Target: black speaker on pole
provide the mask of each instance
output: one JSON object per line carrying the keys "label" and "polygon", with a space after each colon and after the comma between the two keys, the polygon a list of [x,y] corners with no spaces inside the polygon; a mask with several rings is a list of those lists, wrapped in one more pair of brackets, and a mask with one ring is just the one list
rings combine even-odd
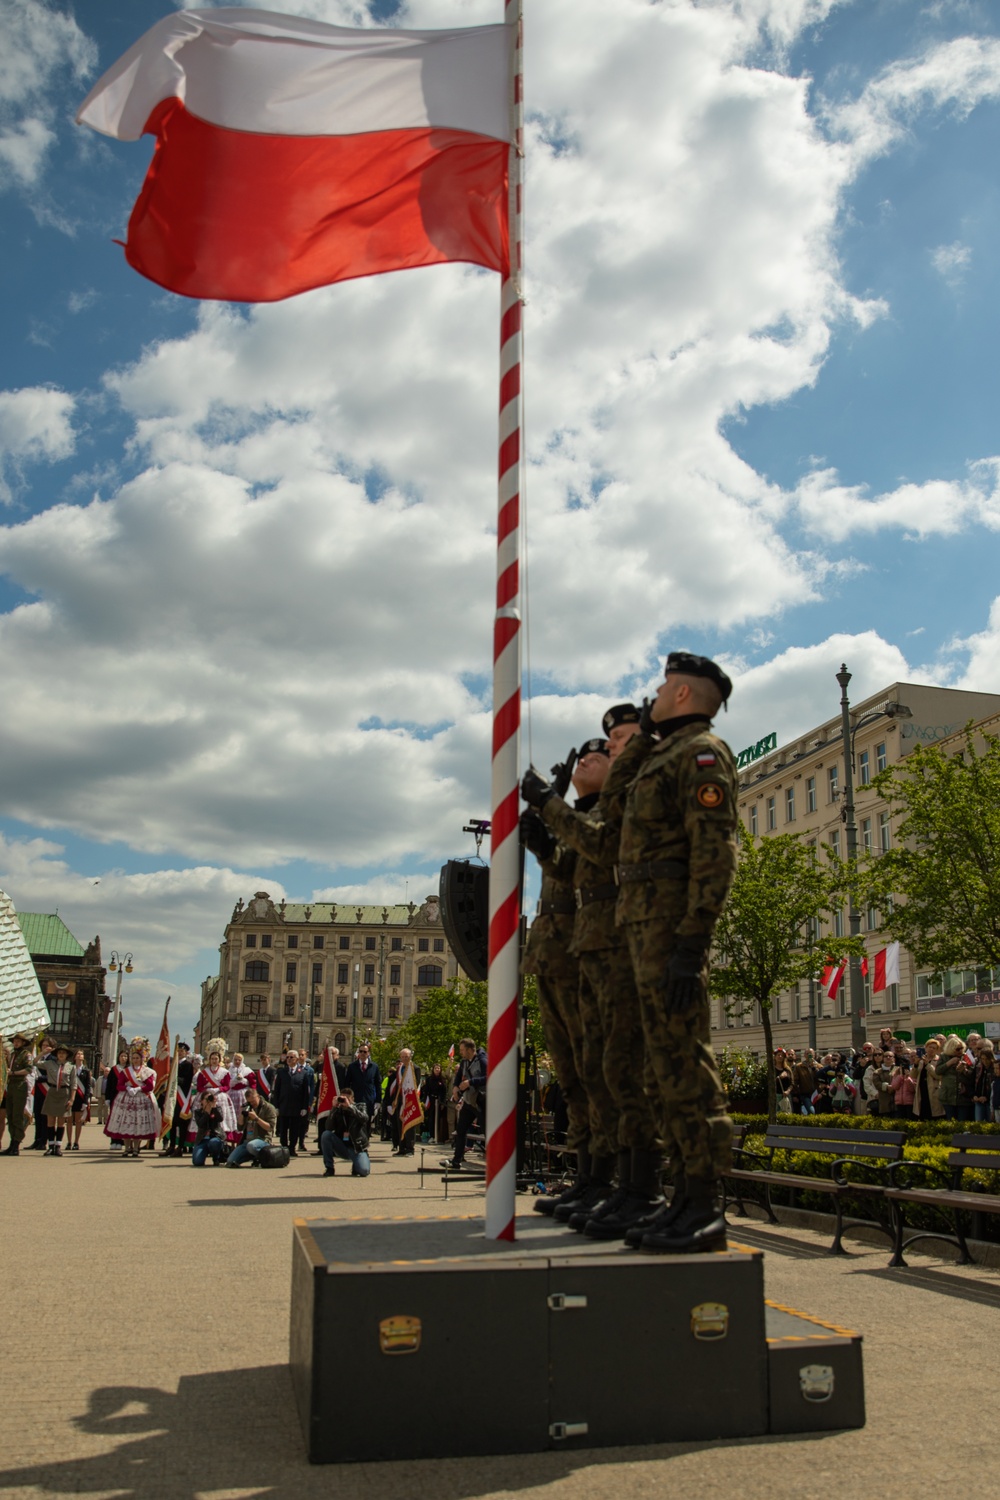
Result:
{"label": "black speaker on pole", "polygon": [[471,979],[485,981],[488,975],[489,917],[489,868],[484,864],[467,859],[448,861],[441,869],[439,891],[441,920],[447,940],[461,967]]}

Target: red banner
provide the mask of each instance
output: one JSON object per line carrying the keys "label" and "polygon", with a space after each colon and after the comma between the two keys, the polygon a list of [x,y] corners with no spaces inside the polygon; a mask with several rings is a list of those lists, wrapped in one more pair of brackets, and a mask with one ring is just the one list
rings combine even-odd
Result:
{"label": "red banner", "polygon": [[327,1047],[324,1051],[323,1064],[317,1108],[317,1118],[331,1112],[340,1093],[334,1060],[331,1047]]}

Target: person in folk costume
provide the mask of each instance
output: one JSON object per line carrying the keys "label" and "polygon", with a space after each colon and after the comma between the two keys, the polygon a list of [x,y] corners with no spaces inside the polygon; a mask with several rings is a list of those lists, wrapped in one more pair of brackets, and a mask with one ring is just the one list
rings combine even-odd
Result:
{"label": "person in folk costume", "polygon": [[7,1123],[10,1134],[10,1142],[3,1155],[16,1156],[20,1154],[20,1145],[24,1137],[28,1118],[30,1118],[29,1100],[31,1075],[33,1071],[31,1045],[28,1037],[19,1030],[14,1035],[8,1057],[7,1088],[5,1096]]}
{"label": "person in folk costume", "polygon": [[46,1037],[42,1040],[39,1052],[35,1060],[32,1093],[32,1107],[35,1129],[35,1137],[30,1149],[46,1152],[48,1143],[46,1117],[44,1111],[44,1102],[48,1086],[45,1065],[49,1057],[53,1055],[53,1043],[51,1037]]}
{"label": "person in folk costume", "polygon": [[197,1073],[194,1084],[195,1095],[199,1097],[209,1089],[217,1095],[217,1105],[222,1114],[226,1139],[235,1143],[240,1139],[239,1123],[230,1098],[230,1074],[223,1061],[225,1054],[225,1040],[216,1037],[207,1044],[207,1061]]}
{"label": "person in folk costume", "polygon": [[124,1084],[119,1086],[105,1132],[111,1136],[118,1136],[124,1140],[124,1154],[138,1157],[143,1141],[155,1141],[159,1134],[161,1115],[154,1096],[156,1072],[146,1064],[150,1049],[148,1039],[137,1037],[132,1040],[129,1065],[125,1072]]}
{"label": "person in folk costume", "polygon": [[82,1049],[77,1049],[72,1057],[76,1073],[76,1085],[70,1104],[69,1126],[67,1136],[67,1150],[79,1151],[83,1125],[90,1119],[90,1101],[93,1083],[93,1077],[85,1062],[85,1055]]}
{"label": "person in folk costume", "polygon": [[194,1063],[190,1056],[190,1049],[186,1043],[178,1043],[177,1090],[170,1130],[164,1139],[163,1148],[166,1155],[184,1155],[187,1144],[187,1136],[193,1112],[193,1095]]}
{"label": "person in folk costume", "polygon": [[110,1133],[108,1125],[115,1098],[124,1087],[129,1063],[129,1050],[127,1046],[119,1046],[116,1064],[110,1068],[107,1076],[105,1092],[105,1101],[107,1109],[107,1116],[104,1127],[105,1133],[110,1135],[110,1149],[121,1150],[124,1144],[123,1139]]}
{"label": "person in folk costume", "polygon": [[229,1064],[230,1084],[230,1098],[237,1121],[241,1120],[247,1090],[254,1086],[255,1078],[253,1070],[245,1065],[243,1053],[237,1052],[233,1056]]}
{"label": "person in folk costume", "polygon": [[47,1136],[47,1154],[61,1157],[66,1118],[77,1085],[77,1069],[70,1061],[68,1045],[60,1041],[54,1051],[46,1060],[44,1067],[46,1089],[43,1107]]}

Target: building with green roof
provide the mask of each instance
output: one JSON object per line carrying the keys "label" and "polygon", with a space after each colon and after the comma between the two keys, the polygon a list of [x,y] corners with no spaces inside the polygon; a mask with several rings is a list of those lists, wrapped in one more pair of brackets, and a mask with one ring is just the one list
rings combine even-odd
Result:
{"label": "building with green roof", "polygon": [[72,1049],[83,1048],[88,1066],[94,1070],[100,1065],[104,1035],[108,1022],[109,1002],[104,983],[106,970],[102,962],[99,936],[84,947],[57,913],[17,912],[17,918],[51,1018],[48,1032],[56,1041],[65,1041]]}

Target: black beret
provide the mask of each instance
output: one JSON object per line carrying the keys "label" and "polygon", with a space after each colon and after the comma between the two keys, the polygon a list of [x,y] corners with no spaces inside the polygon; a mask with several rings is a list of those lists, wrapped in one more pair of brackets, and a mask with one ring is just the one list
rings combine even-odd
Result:
{"label": "black beret", "polygon": [[639,710],[633,703],[623,703],[612,707],[604,715],[602,721],[602,727],[606,735],[610,735],[611,731],[622,724],[639,723],[641,715]]}
{"label": "black beret", "polygon": [[578,759],[582,760],[586,755],[595,753],[608,756],[608,748],[606,740],[602,738],[593,738],[584,742],[581,746],[579,752]]}
{"label": "black beret", "polygon": [[706,657],[682,651],[672,652],[667,656],[665,666],[665,675],[674,672],[690,676],[705,678],[713,682],[720,692],[724,704],[732,693],[732,681],[713,660]]}

